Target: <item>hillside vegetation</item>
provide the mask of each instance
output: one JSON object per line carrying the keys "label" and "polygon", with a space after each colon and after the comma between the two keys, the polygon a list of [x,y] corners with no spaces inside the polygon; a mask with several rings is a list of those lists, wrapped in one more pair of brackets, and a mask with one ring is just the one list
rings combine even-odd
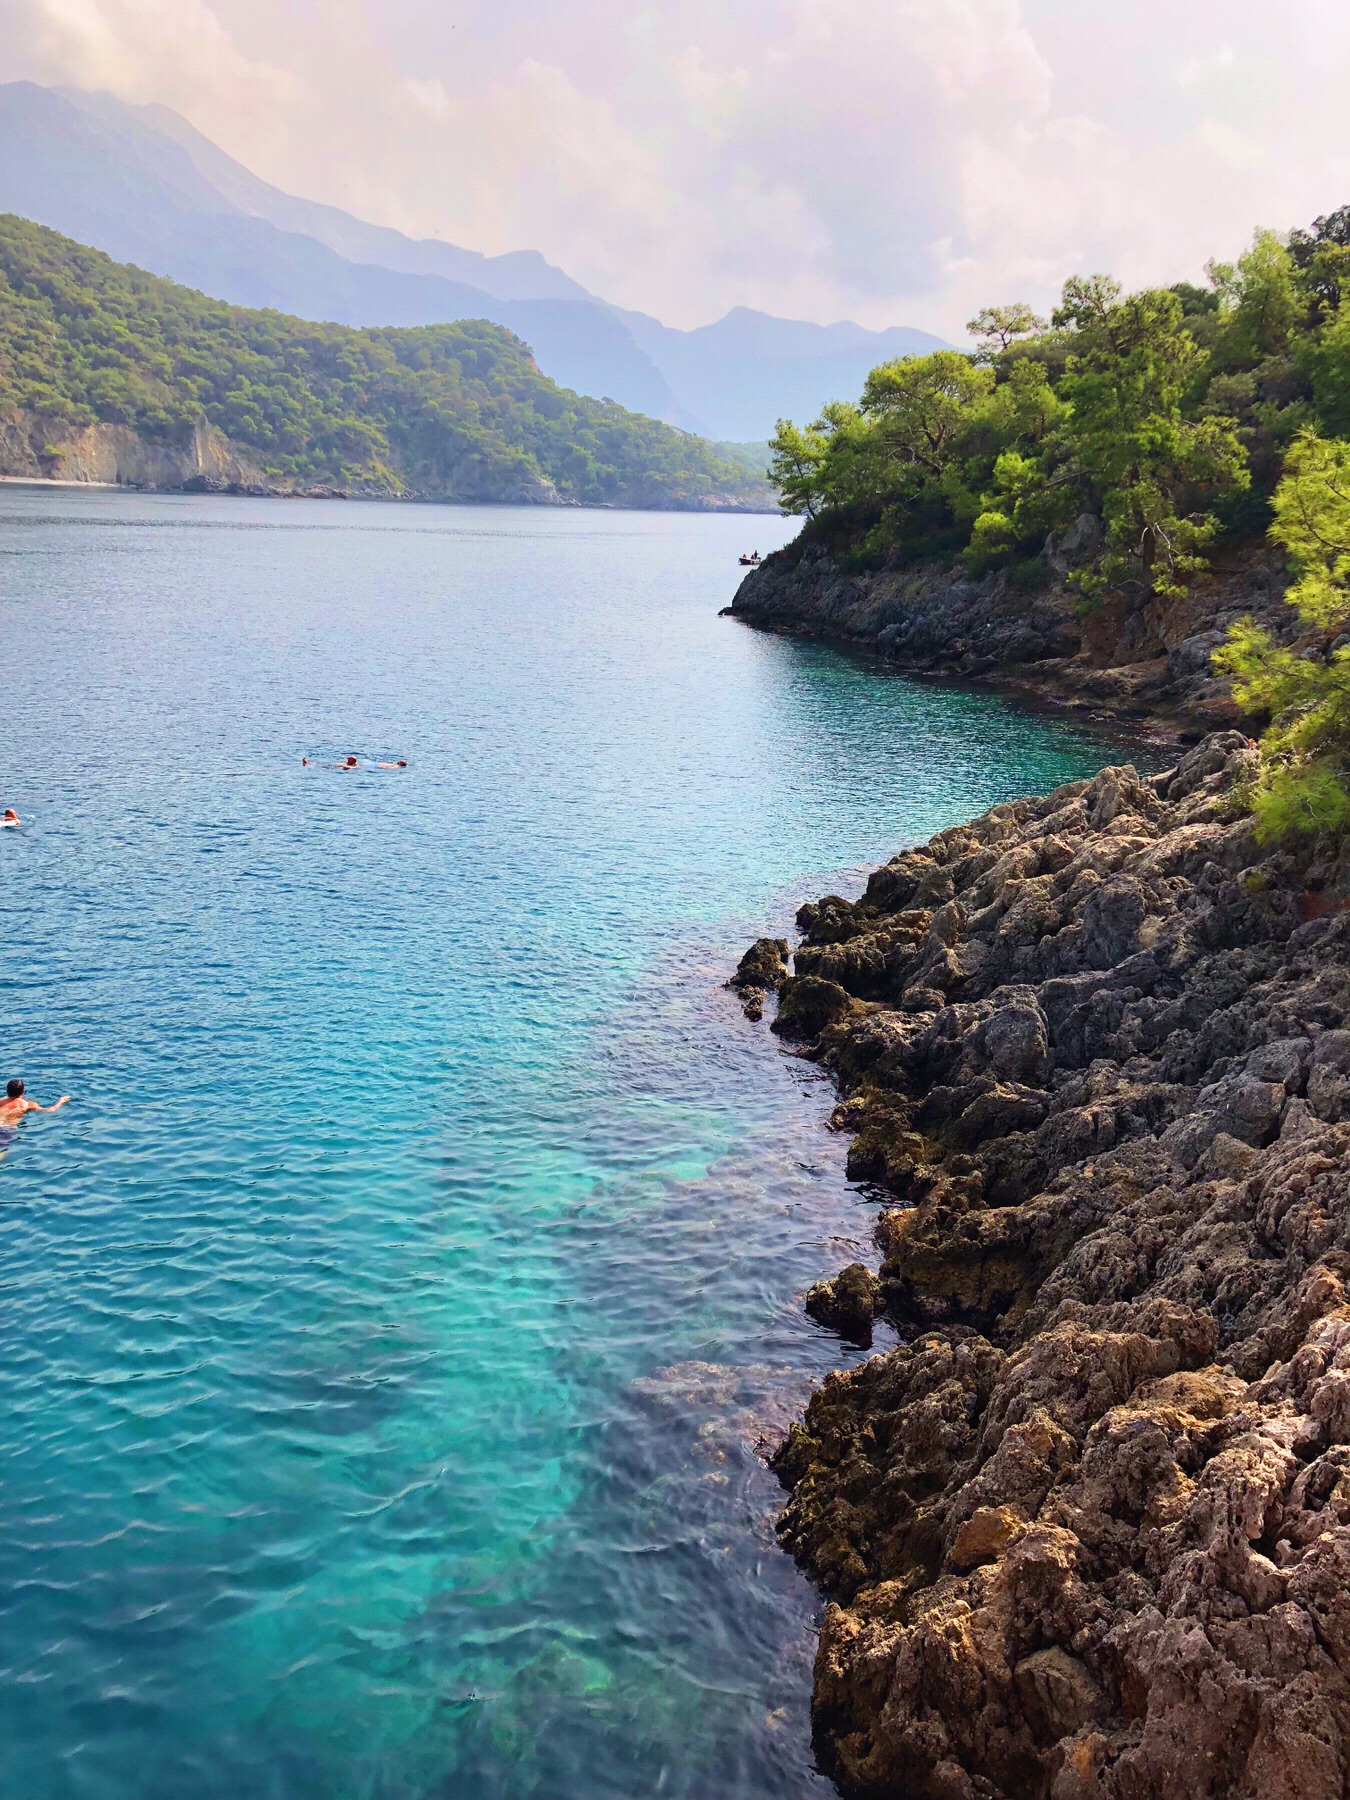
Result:
{"label": "hillside vegetation", "polygon": [[171,436],[204,421],[220,430],[277,484],[481,500],[530,489],[577,503],[688,508],[761,508],[771,503],[768,488],[746,464],[722,459],[705,441],[609,403],[580,397],[542,376],[523,342],[501,326],[475,321],[402,329],[356,329],[231,306],[138,270],[13,215],[0,215],[0,415],[28,414],[74,428],[100,423],[124,425],[152,438]]}
{"label": "hillside vegetation", "polygon": [[875,569],[925,561],[959,563],[973,574],[1002,571],[1011,584],[1032,589],[1050,580],[1049,549],[1074,564],[1069,580],[1086,610],[1109,595],[1138,603],[1175,600],[1206,570],[1216,545],[1272,535],[1288,554],[1296,578],[1289,594],[1305,629],[1292,650],[1251,624],[1237,627],[1216,661],[1236,678],[1237,699],[1270,724],[1254,800],[1262,832],[1350,828],[1350,305],[1349,206],[1283,238],[1263,230],[1236,265],[1210,264],[1205,288],[1185,283],[1126,295],[1109,276],[1073,277],[1049,322],[1021,304],[986,308],[970,325],[980,344],[971,356],[952,351],[884,364],[871,373],[858,403],[833,405],[805,429],[783,420],[772,444],[772,473],[785,510],[807,515],[803,541],[823,543],[848,569]]}

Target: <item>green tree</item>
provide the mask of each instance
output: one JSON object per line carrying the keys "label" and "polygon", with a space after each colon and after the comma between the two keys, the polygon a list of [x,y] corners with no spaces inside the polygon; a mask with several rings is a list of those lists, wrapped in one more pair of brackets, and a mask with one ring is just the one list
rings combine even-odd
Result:
{"label": "green tree", "polygon": [[829,438],[821,420],[804,430],[785,419],[779,419],[770,444],[769,480],[779,493],[781,510],[789,514],[805,515],[809,520],[817,517],[824,502],[824,490],[821,477],[822,467],[829,451]]}
{"label": "green tree", "polygon": [[1231,421],[1214,417],[1187,419],[1182,406],[1197,377],[1203,352],[1182,325],[1182,301],[1169,290],[1148,290],[1117,301],[1109,284],[1096,277],[1068,283],[1057,319],[1074,325],[1082,348],[1070,358],[1059,392],[1072,408],[1067,427],[1081,468],[1099,496],[1106,531],[1104,550],[1097,566],[1077,579],[1084,594],[1094,595],[1109,587],[1137,588],[1169,597],[1181,593],[1186,580],[1207,566],[1203,554],[1220,527],[1208,504],[1216,494],[1245,486],[1249,479],[1244,454]]}
{"label": "green tree", "polygon": [[968,333],[980,340],[975,359],[986,361],[1007,350],[1014,341],[1045,332],[1048,323],[1023,302],[1003,306],[992,306],[981,309],[966,327]]}
{"label": "green tree", "polygon": [[[1217,666],[1235,677],[1234,696],[1245,709],[1271,720],[1262,740],[1263,772],[1254,798],[1258,835],[1267,840],[1298,832],[1343,832],[1350,824],[1350,646],[1309,645],[1300,650],[1281,646],[1249,619],[1236,626],[1214,660]],[[1325,636],[1350,624],[1350,442],[1320,439],[1309,432],[1293,447],[1274,499],[1273,537],[1289,552],[1297,577],[1286,596],[1304,621]]]}
{"label": "green tree", "polygon": [[940,478],[950,465],[960,432],[969,424],[973,405],[993,390],[995,375],[958,352],[944,350],[922,357],[888,362],[871,371],[865,382],[860,411],[875,422],[889,460],[924,477]]}
{"label": "green tree", "polygon": [[1346,297],[1317,334],[1309,337],[1302,347],[1301,361],[1310,378],[1313,410],[1322,430],[1340,436],[1350,436],[1350,286],[1348,282]]}
{"label": "green tree", "polygon": [[1350,205],[1315,220],[1311,230],[1297,229],[1290,234],[1289,250],[1307,295],[1313,320],[1331,316],[1339,309],[1350,281]]}
{"label": "green tree", "polygon": [[1222,326],[1216,346],[1216,367],[1251,366],[1288,352],[1291,334],[1300,321],[1306,306],[1299,291],[1298,270],[1284,243],[1270,230],[1258,230],[1249,249],[1233,264],[1211,262],[1206,269],[1221,306]]}
{"label": "green tree", "polygon": [[1106,326],[1117,305],[1122,291],[1120,283],[1110,276],[1098,274],[1091,276],[1072,276],[1065,283],[1060,304],[1052,315],[1052,324],[1058,328],[1070,328],[1085,334]]}

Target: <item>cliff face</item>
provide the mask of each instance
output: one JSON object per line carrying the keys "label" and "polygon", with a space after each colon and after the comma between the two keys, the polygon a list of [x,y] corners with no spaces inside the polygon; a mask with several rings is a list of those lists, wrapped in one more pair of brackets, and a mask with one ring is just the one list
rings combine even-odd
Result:
{"label": "cliff face", "polygon": [[150,439],[123,425],[98,423],[82,427],[64,426],[29,413],[0,419],[0,474],[29,478],[124,485],[148,488],[182,488],[190,484],[223,488],[262,484],[263,476],[219,431],[207,425],[160,439]]}
{"label": "cliff face", "polygon": [[805,941],[785,979],[761,955],[755,981],[782,984],[777,1026],[836,1074],[843,1096],[834,1124],[853,1133],[850,1168],[890,1197],[878,1223],[880,1275],[856,1265],[808,1297],[811,1311],[864,1342],[877,1311],[899,1325],[903,1344],[827,1381],[776,1458],[790,1495],[780,1534],[830,1597],[816,1661],[815,1720],[822,1755],[847,1794],[878,1800],[1340,1800],[1350,1782],[1350,959],[1350,866],[1257,846],[1241,799],[1255,750],[1236,731],[1211,737],[1154,780],[1126,768],[994,810],[877,870],[858,904],[831,897],[801,911]]}
{"label": "cliff face", "polygon": [[[1085,714],[1156,721],[1195,734],[1238,722],[1226,682],[1215,677],[1208,660],[1233,621],[1250,614],[1287,642],[1298,633],[1297,616],[1282,602],[1287,580],[1280,560],[1261,549],[1237,556],[1193,588],[1183,600],[1131,605],[1113,599],[1084,614],[1063,580],[1080,545],[1068,534],[1063,549],[1051,546],[1041,583],[1029,589],[1015,585],[1003,571],[977,579],[929,565],[862,575],[848,574],[824,547],[807,539],[772,555],[744,579],[731,607],[732,616],[767,629],[843,640],[881,654],[903,671],[959,675],[1049,699]],[[1086,538],[1093,522],[1084,520],[1078,534]]]}
{"label": "cliff face", "polygon": [[459,492],[402,481],[395,473],[347,488],[307,486],[273,477],[218,429],[204,422],[187,430],[151,436],[124,425],[101,423],[72,428],[27,412],[0,417],[0,475],[29,479],[117,485],[152,491],[211,491],[261,495],[340,496],[442,500],[485,500],[497,503],[561,505],[556,487],[549,480],[515,477],[494,481],[485,491]]}

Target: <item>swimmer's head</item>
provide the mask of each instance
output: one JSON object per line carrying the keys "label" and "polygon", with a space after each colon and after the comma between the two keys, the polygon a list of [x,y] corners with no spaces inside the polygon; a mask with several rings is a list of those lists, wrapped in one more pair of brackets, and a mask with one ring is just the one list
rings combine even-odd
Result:
{"label": "swimmer's head", "polygon": [[11,807],[5,809],[3,816],[6,820],[12,820],[17,821],[18,817],[16,810]]}
{"label": "swimmer's head", "polygon": [[408,767],[406,759],[400,759],[397,763],[397,767],[402,768]]}
{"label": "swimmer's head", "polygon": [[353,755],[349,755],[346,759],[346,766],[350,768],[357,766],[357,758]]}
{"label": "swimmer's head", "polygon": [[6,1098],[10,1100],[18,1099],[23,1097],[25,1089],[24,1081],[19,1078],[12,1078],[7,1082],[6,1093]]}

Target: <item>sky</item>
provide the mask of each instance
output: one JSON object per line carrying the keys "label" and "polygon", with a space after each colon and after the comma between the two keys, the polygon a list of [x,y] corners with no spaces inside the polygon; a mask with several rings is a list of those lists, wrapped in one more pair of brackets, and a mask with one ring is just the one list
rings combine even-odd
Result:
{"label": "sky", "polygon": [[1021,300],[1046,308],[1070,273],[1112,271],[1131,286],[1199,278],[1208,258],[1236,256],[1258,225],[1283,230],[1350,201],[1350,7],[1345,0],[614,0],[0,0],[0,76],[110,89],[127,100],[165,102],[266,180],[378,222],[491,253],[535,248],[602,297],[689,328],[743,304],[788,317],[921,326],[957,340],[979,305]]}

